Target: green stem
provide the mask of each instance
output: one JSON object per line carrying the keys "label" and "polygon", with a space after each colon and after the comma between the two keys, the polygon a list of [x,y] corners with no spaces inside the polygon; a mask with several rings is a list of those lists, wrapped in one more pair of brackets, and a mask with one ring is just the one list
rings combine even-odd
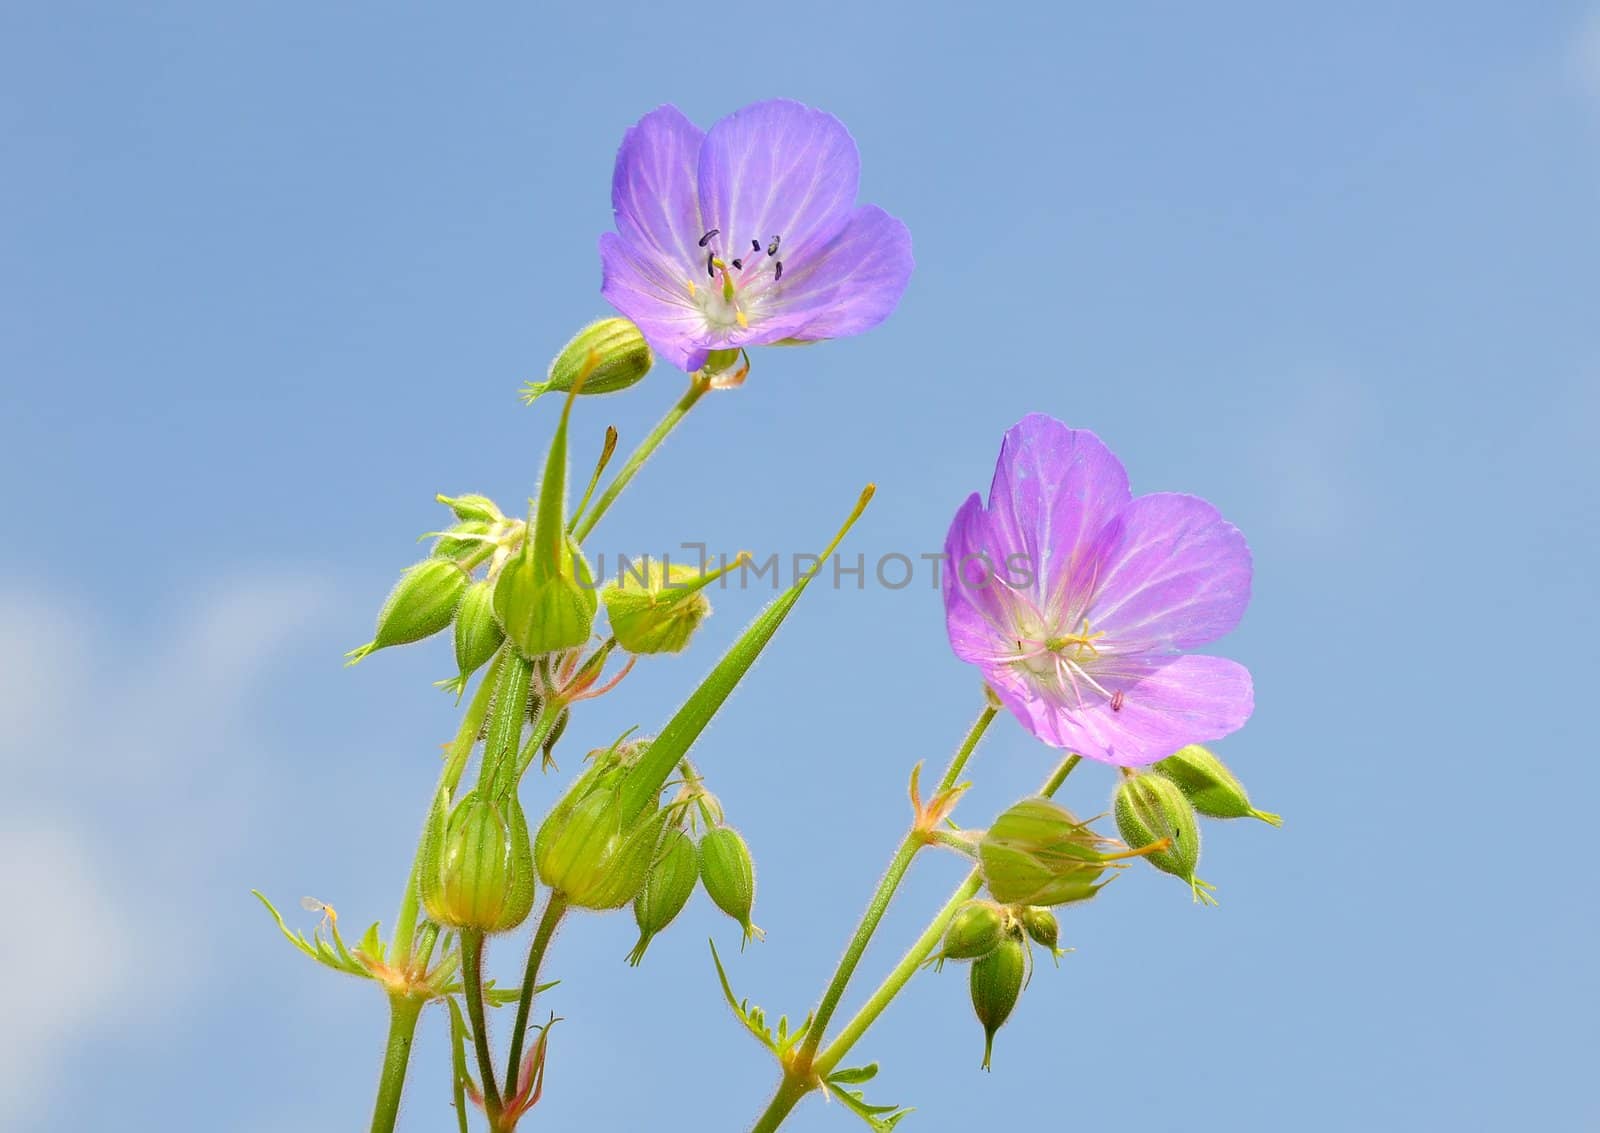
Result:
{"label": "green stem", "polygon": [[531,945],[520,994],[506,1077],[508,1089],[515,1093],[520,1089],[519,1075],[525,1037],[539,973],[545,953],[568,907],[565,897],[553,891],[546,904]]}
{"label": "green stem", "polygon": [[404,1086],[415,1030],[424,1001],[408,995],[390,996],[390,1026],[371,1127],[371,1133],[392,1133],[395,1126]]}
{"label": "green stem", "polygon": [[[962,882],[901,960],[828,1046],[810,1062],[808,1079],[786,1074],[773,1098],[752,1129],[752,1133],[774,1133],[814,1083],[825,1079],[878,1018],[938,945],[950,919],[960,905],[975,895],[982,886],[981,871],[974,868]],[[1054,794],[1082,758],[1073,754],[1057,766],[1040,788],[1039,794],[1048,797]]]}
{"label": "green stem", "polygon": [[482,989],[482,957],[484,937],[482,931],[463,929],[460,934],[463,982],[468,1013],[472,1028],[486,1112],[491,1129],[496,1128],[502,1108],[501,1098],[496,1084],[487,1028]]}
{"label": "green stem", "polygon": [[588,535],[639,470],[680,421],[710,388],[709,380],[699,374],[692,375],[689,389],[643,440],[630,456],[589,512],[575,518],[570,533],[580,544]]}
{"label": "green stem", "polygon": [[[814,1014],[800,1057],[802,1065],[811,1060],[858,964],[915,855],[926,843],[925,835],[918,822],[904,838],[879,884]],[[937,790],[944,793],[953,787],[981,738],[995,717],[997,710],[993,705],[986,705],[969,730],[942,777]]]}

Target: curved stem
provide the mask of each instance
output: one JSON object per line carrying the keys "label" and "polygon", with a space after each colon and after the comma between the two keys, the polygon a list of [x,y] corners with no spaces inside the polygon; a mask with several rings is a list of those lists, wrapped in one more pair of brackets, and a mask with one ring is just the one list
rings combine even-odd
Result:
{"label": "curved stem", "polygon": [[508,1089],[514,1094],[520,1089],[519,1075],[525,1037],[540,968],[545,954],[556,930],[569,907],[565,897],[553,891],[546,904],[531,944],[519,1000],[506,1075]]}
{"label": "curved stem", "polygon": [[392,1133],[395,1127],[405,1081],[414,1034],[424,1001],[408,995],[390,996],[390,1025],[371,1126],[371,1133]]}
{"label": "curved stem", "polygon": [[485,1107],[491,1129],[496,1128],[502,1108],[501,1098],[496,1084],[487,1028],[482,989],[482,957],[484,937],[482,931],[462,929],[460,936],[464,992],[478,1061]]}
{"label": "curved stem", "polygon": [[641,442],[621,468],[589,512],[574,518],[569,532],[577,542],[582,543],[634,476],[680,421],[710,388],[709,381],[699,374],[691,375],[690,388]]}
{"label": "curved stem", "polygon": [[[774,1133],[811,1087],[811,1083],[825,1079],[878,1018],[938,945],[950,919],[961,904],[976,894],[982,885],[981,870],[973,869],[895,967],[828,1046],[812,1060],[808,1069],[809,1081],[788,1073],[753,1128],[751,1133]],[[1053,795],[1081,760],[1080,756],[1072,755],[1059,764],[1037,792],[1045,798]]]}
{"label": "curved stem", "polygon": [[[923,831],[914,825],[902,842],[877,888],[814,1014],[800,1057],[802,1063],[809,1062],[819,1047],[827,1025],[836,1009],[858,964],[915,855],[927,843]],[[987,703],[969,730],[940,781],[938,791],[943,792],[952,788],[978,743],[995,717],[997,709]]]}

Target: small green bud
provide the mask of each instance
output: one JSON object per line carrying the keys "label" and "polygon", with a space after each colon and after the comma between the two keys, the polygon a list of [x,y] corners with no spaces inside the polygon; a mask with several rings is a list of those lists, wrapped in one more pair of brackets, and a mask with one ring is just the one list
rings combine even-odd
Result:
{"label": "small green bud", "polygon": [[526,544],[523,552],[510,560],[496,580],[493,598],[494,608],[507,636],[525,656],[534,657],[579,646],[589,639],[598,602],[596,590],[587,564],[578,548],[569,542],[559,564],[543,562]]}
{"label": "small green bud", "polygon": [[653,354],[638,327],[625,318],[612,317],[599,320],[584,328],[566,345],[552,362],[545,381],[526,383],[521,394],[524,403],[531,403],[545,393],[569,393],[582,380],[579,395],[605,394],[627,389],[641,380],[653,366]]}
{"label": "small green bud", "polygon": [[680,829],[671,829],[666,834],[662,846],[641,890],[634,899],[633,910],[641,936],[627,959],[630,965],[638,966],[651,940],[677,916],[688,902],[698,878],[698,855],[694,841]]}
{"label": "small green bud", "polygon": [[987,955],[999,946],[1004,936],[1006,918],[1003,910],[993,902],[984,900],[969,900],[957,909],[947,926],[938,960],[941,965],[944,960],[975,960]]}
{"label": "small green bud", "polygon": [[444,790],[437,794],[425,834],[420,873],[420,895],[429,916],[442,925],[494,933],[516,928],[529,915],[534,899],[534,866],[526,819],[514,793],[502,802],[487,801],[475,791],[468,791],[452,810],[448,805]]}
{"label": "small green bud", "polygon": [[438,502],[450,508],[458,520],[465,522],[481,522],[491,524],[503,521],[505,517],[495,503],[485,495],[469,494],[453,498],[440,494],[435,497]]}
{"label": "small green bud", "polygon": [[970,973],[970,993],[975,1012],[985,1031],[985,1049],[982,1069],[991,1069],[992,1044],[994,1035],[1010,1016],[1021,994],[1026,974],[1026,950],[1020,939],[1013,935],[1006,937],[990,954],[973,961]]}
{"label": "small green bud", "polygon": [[751,920],[755,890],[754,866],[748,847],[741,835],[731,827],[722,826],[708,832],[700,843],[699,852],[701,881],[706,892],[718,908],[740,924],[744,932],[742,946],[752,938],[765,935]]}
{"label": "small green bud", "polygon": [[380,611],[373,641],[346,654],[347,664],[354,664],[377,649],[420,641],[448,627],[469,582],[468,574],[457,564],[447,559],[431,558],[406,569]]}
{"label": "small green bud", "polygon": [[622,649],[635,654],[677,653],[685,648],[694,632],[711,613],[711,604],[702,591],[707,584],[743,563],[743,555],[724,568],[707,572],[682,564],[666,564],[648,559],[621,567],[619,581],[604,588],[601,593],[613,635]]}
{"label": "small green bud", "polygon": [[1041,797],[1021,801],[1002,814],[979,841],[979,859],[986,885],[995,899],[1005,905],[1055,905],[1090,899],[1104,886],[1100,879],[1114,859],[1103,852],[1108,843],[1061,806]]}
{"label": "small green bud", "polygon": [[1189,745],[1166,759],[1155,764],[1152,770],[1170,779],[1180,787],[1198,813],[1210,817],[1222,819],[1253,817],[1275,826],[1282,826],[1280,815],[1259,810],[1252,806],[1244,786],[1221,761],[1202,745]]}
{"label": "small green bud", "polygon": [[624,831],[619,794],[613,787],[591,790],[568,809],[559,805],[547,817],[536,838],[535,853],[539,876],[554,890],[563,894],[571,905],[581,908],[612,909],[625,905],[639,893],[650,871],[667,817],[665,811],[644,815]]}
{"label": "small green bud", "polygon": [[470,676],[492,658],[504,640],[504,633],[494,615],[491,583],[480,580],[472,582],[467,588],[455,615],[454,636],[455,657],[459,673],[455,680],[447,683],[459,696]]}
{"label": "small green bud", "polygon": [[1063,951],[1059,947],[1059,921],[1051,909],[1041,906],[1026,906],[1021,909],[1019,918],[1027,936],[1040,946],[1050,951],[1053,958],[1058,960]]}
{"label": "small green bud", "polygon": [[1131,849],[1138,850],[1165,842],[1166,846],[1141,855],[1156,868],[1187,881],[1197,902],[1216,903],[1209,891],[1212,887],[1196,878],[1195,871],[1200,855],[1200,831],[1194,808],[1176,783],[1162,775],[1140,774],[1126,776],[1119,782],[1114,798],[1113,813],[1121,835]]}
{"label": "small green bud", "polygon": [[487,545],[486,540],[494,526],[487,521],[473,520],[456,524],[438,535],[432,551],[433,556],[461,561],[484,551]]}

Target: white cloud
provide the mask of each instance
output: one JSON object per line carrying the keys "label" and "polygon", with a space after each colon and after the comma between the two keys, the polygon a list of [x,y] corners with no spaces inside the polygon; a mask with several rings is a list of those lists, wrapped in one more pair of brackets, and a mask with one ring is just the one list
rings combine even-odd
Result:
{"label": "white cloud", "polygon": [[[206,862],[187,852],[185,837],[168,830],[170,816],[198,789],[217,794],[219,757],[232,769],[255,752],[240,752],[228,737],[242,733],[270,667],[327,607],[328,588],[304,577],[228,579],[157,622],[153,643],[121,641],[61,600],[29,590],[0,588],[0,735],[0,771],[9,786],[0,806],[0,907],[15,911],[19,930],[0,934],[0,965],[19,975],[8,992],[8,1027],[0,1029],[0,1127],[17,1128],[30,1108],[48,1099],[50,1084],[85,1041],[100,1041],[135,1017],[143,1025],[184,1007],[184,989],[200,982],[194,967],[205,955],[173,956],[166,929],[182,920],[184,898],[240,835],[248,799],[231,800],[230,818],[210,832]],[[112,822],[83,812],[98,797],[114,812]],[[47,949],[26,926],[49,932]]]}

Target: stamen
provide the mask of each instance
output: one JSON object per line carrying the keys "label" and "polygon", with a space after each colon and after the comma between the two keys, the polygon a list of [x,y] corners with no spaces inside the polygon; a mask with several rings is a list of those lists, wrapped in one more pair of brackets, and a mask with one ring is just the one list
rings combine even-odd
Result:
{"label": "stamen", "polygon": [[1113,694],[1110,704],[1112,712],[1121,712],[1124,702],[1124,690],[1118,688]]}
{"label": "stamen", "polygon": [[774,282],[780,281],[783,270],[783,265],[781,261],[775,261],[775,269]]}
{"label": "stamen", "polygon": [[720,229],[714,228],[705,233],[698,242],[699,247],[703,248],[707,246],[711,239],[720,234]]}
{"label": "stamen", "polygon": [[775,256],[778,250],[781,238],[781,235],[775,235],[772,239],[768,247],[767,252],[768,256]]}
{"label": "stamen", "polygon": [[758,240],[752,239],[751,243],[752,245],[752,252],[760,252],[760,244]]}
{"label": "stamen", "polygon": [[715,253],[708,253],[707,268],[709,278],[715,279],[716,274],[715,269]]}
{"label": "stamen", "polygon": [[743,264],[742,259],[736,258],[731,261],[732,267],[736,270],[742,270]]}

